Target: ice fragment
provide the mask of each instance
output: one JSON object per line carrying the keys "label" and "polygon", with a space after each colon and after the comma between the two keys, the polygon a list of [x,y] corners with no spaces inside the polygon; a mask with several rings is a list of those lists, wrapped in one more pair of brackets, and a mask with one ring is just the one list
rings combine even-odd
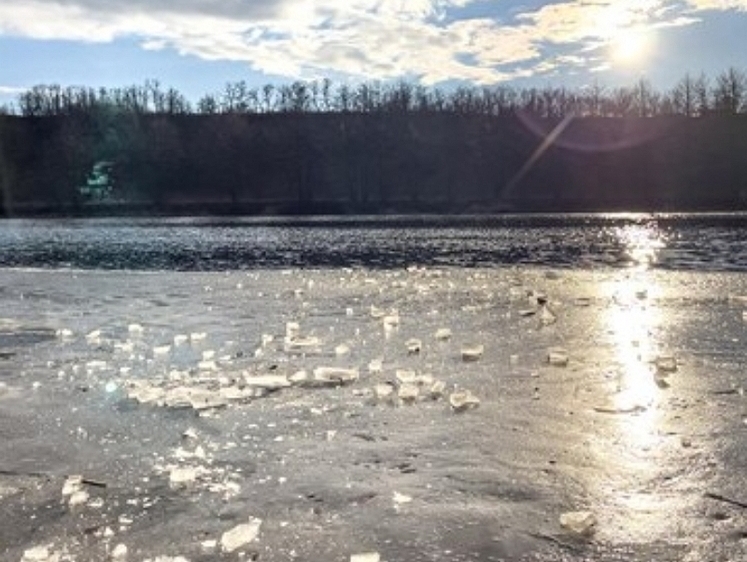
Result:
{"label": "ice fragment", "polygon": [[319,367],[313,370],[313,384],[320,386],[333,386],[347,384],[358,380],[359,376],[358,370],[354,369],[348,369],[333,367]]}
{"label": "ice fragment", "polygon": [[376,399],[380,402],[387,402],[391,401],[394,395],[394,387],[390,384],[384,383],[382,384],[377,384],[374,388],[374,392]]}
{"label": "ice fragment", "polygon": [[380,562],[380,554],[376,552],[372,552],[370,553],[364,553],[351,555],[350,562]]}
{"label": "ice fragment", "polygon": [[258,375],[254,376],[244,376],[244,382],[247,386],[263,388],[269,390],[275,390],[291,386],[291,381],[284,375]]}
{"label": "ice fragment", "polygon": [[370,373],[379,373],[382,371],[383,367],[383,360],[381,359],[375,359],[368,363],[368,369]]}
{"label": "ice fragment", "polygon": [[451,338],[452,336],[452,332],[450,329],[446,328],[440,328],[435,332],[434,337],[436,339],[441,341],[445,341]]}
{"label": "ice fragment", "polygon": [[419,387],[413,384],[403,384],[398,391],[398,395],[399,399],[408,404],[413,403],[417,398],[419,394]]}
{"label": "ice fragment", "polygon": [[122,562],[126,560],[128,551],[126,544],[120,543],[112,550],[111,557],[112,562]]}
{"label": "ice fragment", "polygon": [[573,512],[567,512],[560,515],[559,521],[561,526],[572,533],[579,536],[589,536],[594,533],[597,522],[595,517],[590,511],[577,511]]}
{"label": "ice fragment", "polygon": [[59,562],[60,558],[59,553],[50,551],[50,546],[38,546],[25,550],[20,562]]}
{"label": "ice fragment", "polygon": [[556,366],[563,367],[567,366],[569,360],[567,351],[564,349],[559,347],[555,347],[548,350],[547,359],[550,365]]}
{"label": "ice fragment", "polygon": [[657,370],[659,371],[668,373],[677,371],[678,368],[676,358],[672,355],[659,355],[655,360],[655,365]]}
{"label": "ice fragment", "polygon": [[461,348],[461,353],[463,361],[475,361],[479,360],[482,356],[484,352],[484,345],[466,345]]}
{"label": "ice fragment", "polygon": [[255,540],[258,536],[262,520],[255,518],[251,518],[248,523],[241,524],[228,531],[224,532],[221,538],[221,545],[223,550],[230,553]]}
{"label": "ice fragment", "polygon": [[436,400],[442,398],[445,392],[446,387],[446,383],[442,381],[435,381],[431,387],[429,392],[431,399]]}
{"label": "ice fragment", "polygon": [[406,347],[409,354],[413,355],[415,354],[419,354],[422,348],[422,343],[420,339],[415,338],[411,338],[405,342]]}
{"label": "ice fragment", "polygon": [[466,390],[462,391],[453,392],[448,399],[452,409],[456,412],[462,412],[472,408],[478,407],[480,403],[479,399],[469,391]]}
{"label": "ice fragment", "polygon": [[553,324],[558,320],[555,314],[546,307],[548,306],[542,306],[540,314],[540,323],[545,326]]}

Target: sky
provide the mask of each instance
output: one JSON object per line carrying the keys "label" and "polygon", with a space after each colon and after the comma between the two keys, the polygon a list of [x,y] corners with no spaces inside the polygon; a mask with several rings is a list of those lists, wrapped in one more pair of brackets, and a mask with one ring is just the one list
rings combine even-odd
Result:
{"label": "sky", "polygon": [[337,82],[412,80],[428,86],[478,85],[559,86],[578,88],[596,83],[610,87],[647,79],[658,89],[668,89],[687,73],[714,76],[732,66],[747,70],[747,0],[562,0],[554,2],[491,0],[2,0],[0,7],[0,104],[9,103],[22,91],[36,84],[50,84],[116,87],[158,79],[164,86],[173,86],[194,102],[203,94],[220,92],[225,83],[244,80],[252,87],[328,77]]}

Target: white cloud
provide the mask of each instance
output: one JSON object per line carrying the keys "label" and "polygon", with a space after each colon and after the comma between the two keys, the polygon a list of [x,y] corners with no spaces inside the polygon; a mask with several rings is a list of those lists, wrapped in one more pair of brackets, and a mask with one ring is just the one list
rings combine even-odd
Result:
{"label": "white cloud", "polygon": [[747,11],[747,0],[687,0],[687,4],[699,11],[714,10],[726,11],[733,10]]}
{"label": "white cloud", "polygon": [[0,96],[7,95],[16,95],[24,92],[29,89],[25,87],[7,86],[0,85]]}
{"label": "white cloud", "polygon": [[[534,72],[544,72],[572,61],[575,66],[600,64],[595,50],[620,31],[631,27],[646,28],[693,24],[694,18],[682,18],[684,7],[680,0],[567,0],[522,13],[509,23],[486,17],[453,20],[448,17],[452,8],[467,8],[480,0],[187,0],[169,3],[158,0],[5,0],[0,15],[0,34],[43,39],[64,39],[93,42],[108,42],[123,36],[139,38],[146,50],[173,48],[179,52],[211,60],[243,61],[268,74],[305,78],[334,74],[366,79],[386,79],[405,75],[418,76],[427,84],[453,79],[490,83]],[[747,8],[747,0],[685,0],[691,9]],[[549,54],[549,46],[562,47],[569,58]]]}

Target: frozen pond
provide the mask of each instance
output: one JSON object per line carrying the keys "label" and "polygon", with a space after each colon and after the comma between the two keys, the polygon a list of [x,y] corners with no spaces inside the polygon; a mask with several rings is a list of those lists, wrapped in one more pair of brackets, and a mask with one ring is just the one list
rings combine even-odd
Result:
{"label": "frozen pond", "polygon": [[[381,561],[602,560],[737,560],[747,557],[744,469],[747,276],[726,266],[703,267],[712,271],[660,265],[670,246],[650,224],[619,224],[621,264],[473,265],[422,263],[411,257],[376,267],[242,262],[221,271],[173,271],[176,267],[84,268],[51,264],[0,269],[0,561],[183,560],[346,561],[359,554],[378,553]],[[72,236],[84,223],[43,231],[37,222],[17,247],[28,253],[32,238]],[[593,516],[594,528],[582,536],[559,523],[563,514],[580,511]],[[203,253],[208,246],[188,236],[172,243]],[[393,236],[379,226],[362,230],[383,244]],[[158,243],[120,238],[123,244],[158,249]],[[701,239],[700,253],[708,256],[708,244]]]}

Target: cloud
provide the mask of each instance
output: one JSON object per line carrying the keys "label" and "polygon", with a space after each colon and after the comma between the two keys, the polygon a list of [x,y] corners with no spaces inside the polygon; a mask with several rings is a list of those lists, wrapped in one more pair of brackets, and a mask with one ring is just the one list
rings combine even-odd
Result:
{"label": "cloud", "polygon": [[[107,43],[121,37],[138,37],[144,49],[153,50],[172,48],[182,54],[210,60],[243,61],[259,72],[296,78],[310,78],[332,75],[363,79],[385,79],[415,75],[428,85],[452,79],[491,84],[515,77],[547,72],[570,61],[577,66],[599,66],[599,56],[593,52],[622,29],[692,24],[694,18],[681,18],[684,9],[681,0],[609,0],[561,1],[510,16],[503,2],[495,2],[495,14],[485,15],[486,0],[184,0],[168,3],[158,0],[5,0],[0,15],[0,35]],[[747,8],[747,0],[685,0],[692,10],[717,5],[718,9]],[[562,47],[564,56],[558,56],[557,49]]]}
{"label": "cloud", "polygon": [[747,11],[747,0],[687,0],[687,4],[696,10],[701,11],[715,10],[724,11],[734,10]]}
{"label": "cloud", "polygon": [[0,85],[0,96],[7,95],[16,95],[25,92],[29,88],[22,87],[10,86],[6,86]]}

